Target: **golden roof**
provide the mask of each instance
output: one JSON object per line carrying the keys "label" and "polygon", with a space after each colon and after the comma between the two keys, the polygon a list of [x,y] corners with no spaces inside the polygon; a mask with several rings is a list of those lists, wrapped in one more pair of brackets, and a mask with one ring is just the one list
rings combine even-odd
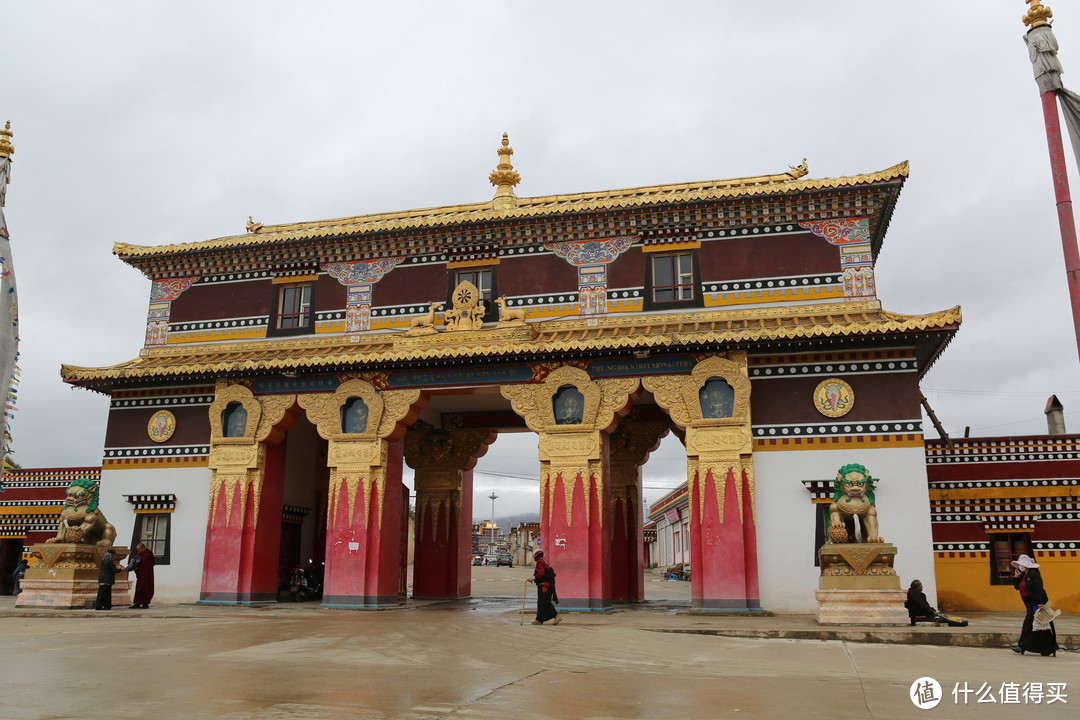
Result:
{"label": "golden roof", "polygon": [[[459,358],[508,357],[526,358],[557,353],[589,352],[609,349],[644,350],[671,347],[717,346],[742,343],[890,334],[934,330],[954,331],[963,318],[959,307],[926,315],[902,315],[881,310],[866,302],[841,302],[789,307],[699,311],[687,313],[653,314],[531,322],[508,335],[496,328],[464,332],[443,332],[413,337],[404,332],[372,333],[354,339],[341,336],[194,345],[176,345],[151,349],[135,359],[114,366],[94,368],[63,365],[60,372],[65,382],[93,386],[119,380],[146,380],[180,376],[216,376],[228,374],[258,374],[263,372],[377,369],[391,364]],[[932,353],[931,360],[944,348],[944,341]]]}
{"label": "golden roof", "polygon": [[134,258],[271,244],[313,238],[369,234],[381,231],[439,227],[465,223],[505,220],[674,202],[684,202],[842,188],[906,178],[910,171],[906,161],[875,173],[819,179],[802,179],[806,172],[805,163],[781,174],[729,179],[515,199],[512,206],[499,207],[495,201],[393,212],[291,224],[265,225],[248,222],[255,229],[245,234],[198,242],[151,246],[115,243],[113,254],[126,258]]}

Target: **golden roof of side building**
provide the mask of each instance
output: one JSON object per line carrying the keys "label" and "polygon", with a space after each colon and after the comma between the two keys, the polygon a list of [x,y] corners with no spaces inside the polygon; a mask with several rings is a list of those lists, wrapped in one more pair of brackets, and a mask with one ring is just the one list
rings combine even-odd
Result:
{"label": "golden roof of side building", "polygon": [[353,338],[341,336],[194,345],[185,344],[150,349],[138,358],[113,366],[96,368],[62,365],[60,374],[65,382],[90,387],[109,386],[118,381],[142,381],[181,376],[198,377],[290,371],[376,370],[391,364],[463,358],[525,358],[553,353],[586,353],[604,350],[638,350],[729,346],[743,343],[809,340],[845,336],[881,336],[912,332],[943,331],[948,336],[934,343],[919,370],[925,371],[941,352],[963,319],[959,307],[926,315],[902,315],[881,310],[875,303],[842,302],[788,307],[623,316],[530,322],[523,326],[415,335],[404,332],[373,333]]}
{"label": "golden roof of side building", "polygon": [[152,246],[116,243],[113,248],[114,255],[126,258],[135,258],[262,245],[316,238],[368,234],[382,231],[438,227],[475,222],[504,220],[677,202],[684,202],[844,188],[906,178],[910,174],[907,160],[879,172],[834,178],[805,179],[805,163],[784,173],[751,177],[630,188],[591,192],[512,199],[513,206],[499,208],[494,201],[366,215],[290,224],[264,225],[249,220],[247,234],[223,237],[205,241]]}

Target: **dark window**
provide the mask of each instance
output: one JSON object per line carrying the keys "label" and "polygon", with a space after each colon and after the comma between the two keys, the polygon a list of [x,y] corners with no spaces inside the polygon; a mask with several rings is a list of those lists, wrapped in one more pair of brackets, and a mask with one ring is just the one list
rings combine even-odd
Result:
{"label": "dark window", "polygon": [[702,298],[697,288],[700,286],[700,271],[697,261],[697,250],[679,252],[647,254],[648,261],[644,305],[644,310],[658,310],[697,307],[702,307]]}
{"label": "dark window", "polygon": [[479,301],[484,303],[485,308],[484,321],[489,322],[498,320],[498,308],[494,301],[497,297],[497,278],[493,267],[478,267],[456,270],[450,274],[451,285],[448,289],[447,301],[445,308],[453,308],[453,291],[460,284],[464,282],[470,282],[478,289]]}
{"label": "dark window", "polygon": [[1029,533],[1002,533],[990,535],[990,585],[1011,585],[1013,581],[1013,569],[1010,563],[1023,554],[1032,556],[1033,552]]}
{"label": "dark window", "polygon": [[155,565],[168,565],[170,561],[170,531],[171,525],[169,513],[153,514],[139,512],[136,516],[134,531],[130,547],[132,554],[137,543],[142,542],[148,547],[155,556]]}
{"label": "dark window", "polygon": [[829,510],[831,503],[815,503],[813,506],[815,514],[815,530],[814,567],[820,567],[820,550],[827,541],[827,531],[831,520],[831,516]]}
{"label": "dark window", "polygon": [[275,317],[267,335],[289,335],[309,333],[314,331],[314,321],[313,298],[314,290],[312,282],[299,284],[276,285],[277,291],[275,303]]}
{"label": "dark window", "polygon": [[341,432],[349,434],[354,434],[366,432],[368,421],[368,407],[363,399],[359,397],[350,397],[343,405],[341,409]]}
{"label": "dark window", "polygon": [[247,418],[247,411],[241,403],[237,402],[230,402],[222,413],[222,433],[223,437],[244,437],[246,434]]}
{"label": "dark window", "polygon": [[480,300],[489,304],[493,301],[492,292],[492,287],[493,271],[489,268],[476,268],[478,269],[458,270],[456,273],[455,287],[463,282],[469,282],[478,288]]}
{"label": "dark window", "polygon": [[652,256],[653,272],[653,301],[658,302],[667,302],[693,299],[694,295],[693,266],[692,254],[688,253],[657,254]]}

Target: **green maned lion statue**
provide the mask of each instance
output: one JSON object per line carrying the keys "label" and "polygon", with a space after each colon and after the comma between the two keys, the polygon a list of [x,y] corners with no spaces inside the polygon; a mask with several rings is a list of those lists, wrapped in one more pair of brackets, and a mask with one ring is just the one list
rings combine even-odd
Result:
{"label": "green maned lion statue", "polygon": [[67,489],[65,502],[59,520],[57,533],[55,537],[47,539],[45,543],[63,543],[94,544],[104,547],[112,546],[116,536],[115,527],[108,523],[98,507],[99,499],[99,484],[87,478],[73,480]]}
{"label": "green maned lion statue", "polygon": [[865,543],[884,543],[879,533],[874,491],[877,479],[871,477],[867,469],[862,464],[849,464],[840,468],[834,482],[835,493],[830,508],[830,524],[828,530],[829,541],[835,543],[856,542],[854,517],[859,515]]}

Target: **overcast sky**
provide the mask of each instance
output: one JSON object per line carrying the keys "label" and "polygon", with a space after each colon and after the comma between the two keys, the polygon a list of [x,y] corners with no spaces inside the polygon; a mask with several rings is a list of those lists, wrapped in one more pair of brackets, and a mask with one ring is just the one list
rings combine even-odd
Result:
{"label": "overcast sky", "polygon": [[[1070,429],[1080,430],[1080,380],[1038,94],[1022,37],[1023,0],[690,2],[234,2],[7,3],[4,10],[5,45],[0,73],[0,122],[11,119],[16,151],[6,209],[20,296],[22,382],[13,426],[15,457],[24,467],[100,464],[108,398],[62,384],[60,364],[111,365],[136,357],[143,339],[150,282],[110,254],[114,241],[148,245],[195,241],[241,233],[248,216],[269,224],[487,200],[501,133],[510,132],[520,197],[783,172],[807,156],[812,178],[874,172],[908,159],[912,167],[877,264],[878,294],[886,310],[915,315],[962,305],[965,324],[924,382],[924,390],[949,433],[983,435],[1044,433],[1043,405],[1051,392],[1063,399]],[[488,517],[492,487],[502,496],[496,514],[536,510],[535,482],[477,475],[477,516]],[[1067,86],[1080,91],[1080,8],[1051,0]],[[478,469],[529,477],[535,437],[496,443]],[[646,486],[671,487],[682,479],[681,452],[667,443],[646,467]]]}

